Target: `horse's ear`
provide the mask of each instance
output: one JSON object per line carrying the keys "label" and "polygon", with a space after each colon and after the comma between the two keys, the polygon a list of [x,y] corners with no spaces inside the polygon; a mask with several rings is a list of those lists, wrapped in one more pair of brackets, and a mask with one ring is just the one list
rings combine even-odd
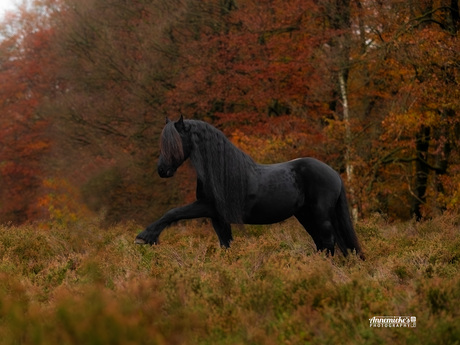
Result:
{"label": "horse's ear", "polygon": [[165,124],[168,124],[170,121],[168,117],[166,115],[165,120]]}
{"label": "horse's ear", "polygon": [[184,119],[182,114],[180,118],[175,124],[176,126],[177,131],[178,130],[183,130],[185,128],[184,123]]}

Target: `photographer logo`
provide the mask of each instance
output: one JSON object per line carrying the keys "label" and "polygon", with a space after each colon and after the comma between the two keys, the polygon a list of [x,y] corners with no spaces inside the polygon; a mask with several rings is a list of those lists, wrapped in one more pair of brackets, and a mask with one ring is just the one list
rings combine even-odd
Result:
{"label": "photographer logo", "polygon": [[369,319],[370,327],[383,328],[395,327],[399,327],[416,328],[416,316],[375,316]]}

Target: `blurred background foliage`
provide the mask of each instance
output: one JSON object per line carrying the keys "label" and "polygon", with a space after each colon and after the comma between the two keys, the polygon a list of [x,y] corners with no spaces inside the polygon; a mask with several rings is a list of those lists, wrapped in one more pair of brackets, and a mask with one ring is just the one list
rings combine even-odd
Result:
{"label": "blurred background foliage", "polygon": [[270,163],[306,156],[313,156],[325,161],[341,173],[347,185],[353,210],[363,218],[378,211],[391,219],[426,218],[445,212],[458,212],[460,201],[459,37],[460,19],[458,1],[444,0],[405,1],[329,0],[276,0],[272,1],[236,0],[38,0],[29,2],[3,17],[0,30],[0,222],[18,224],[29,221],[47,222],[57,218],[63,223],[97,214],[108,224],[130,219],[145,223],[153,220],[169,208],[192,199],[194,192],[193,170],[187,166],[173,180],[163,181],[157,175],[158,139],[166,116],[176,120],[182,113],[185,117],[208,121],[222,130],[240,147],[260,162]]}

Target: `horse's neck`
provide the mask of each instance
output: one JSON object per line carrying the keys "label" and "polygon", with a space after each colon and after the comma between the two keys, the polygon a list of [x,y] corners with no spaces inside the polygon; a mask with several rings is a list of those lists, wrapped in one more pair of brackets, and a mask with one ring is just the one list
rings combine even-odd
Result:
{"label": "horse's neck", "polygon": [[[216,141],[202,138],[201,142],[195,144],[190,157],[192,164],[197,172],[199,178],[205,179],[206,171],[208,169],[216,169],[216,166],[212,166],[215,164],[220,164],[221,159],[225,160],[232,159],[240,161],[241,167],[249,173],[255,171],[258,164],[246,153],[235,146],[229,139],[225,137],[223,133],[219,132],[219,147],[222,148],[220,152],[210,152],[206,150],[206,147],[211,147],[215,150],[217,143]],[[238,173],[242,174],[242,169],[240,169]],[[213,157],[208,157],[210,153]],[[236,162],[232,162],[232,164],[237,164]],[[213,127],[212,130],[216,130]],[[228,167],[231,169],[234,167]],[[223,157],[225,155],[228,157]]]}

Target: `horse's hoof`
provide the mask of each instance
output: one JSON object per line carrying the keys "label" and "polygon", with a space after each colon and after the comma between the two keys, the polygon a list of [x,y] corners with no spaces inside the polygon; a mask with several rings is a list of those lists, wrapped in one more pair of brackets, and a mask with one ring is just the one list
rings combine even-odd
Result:
{"label": "horse's hoof", "polygon": [[140,238],[136,238],[134,242],[136,244],[145,244],[148,243],[144,240]]}

